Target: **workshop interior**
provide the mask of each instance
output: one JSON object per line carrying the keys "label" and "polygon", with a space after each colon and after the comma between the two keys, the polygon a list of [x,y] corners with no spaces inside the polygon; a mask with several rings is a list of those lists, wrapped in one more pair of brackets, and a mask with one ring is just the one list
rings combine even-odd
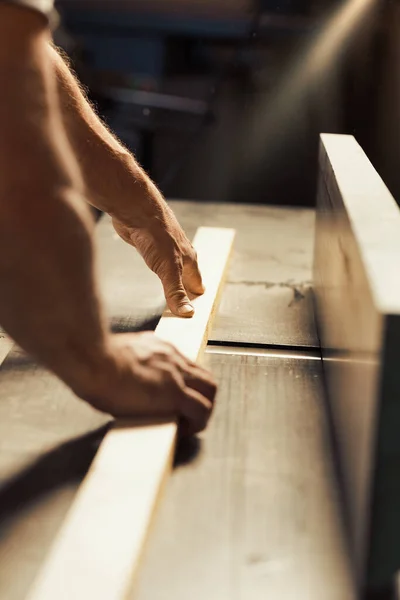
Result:
{"label": "workshop interior", "polygon": [[315,201],[315,168],[319,132],[348,133],[355,136],[395,196],[400,193],[395,159],[399,150],[398,87],[397,2],[362,1],[345,3],[334,0],[214,0],[180,0],[92,1],[64,0],[58,3],[63,22],[56,39],[73,58],[75,69],[106,122],[133,151],[167,197],[209,201],[312,206]]}
{"label": "workshop interior", "polygon": [[[208,428],[197,437],[181,440],[155,424],[116,423],[83,403],[49,371],[25,354],[0,330],[0,600],[400,600],[400,208],[400,1],[396,0],[60,0],[55,4],[59,17],[54,36],[100,118],[136,158],[162,192],[190,239],[204,240],[196,248],[208,282],[204,298],[214,295],[201,322],[198,353],[218,382],[218,396]],[[101,292],[112,330],[119,333],[169,327],[161,286],[133,248],[116,238],[109,215],[97,212],[95,231]],[[191,340],[190,324],[177,324],[170,341]],[[210,229],[225,231],[215,239]],[[210,274],[215,267],[218,286]]]}

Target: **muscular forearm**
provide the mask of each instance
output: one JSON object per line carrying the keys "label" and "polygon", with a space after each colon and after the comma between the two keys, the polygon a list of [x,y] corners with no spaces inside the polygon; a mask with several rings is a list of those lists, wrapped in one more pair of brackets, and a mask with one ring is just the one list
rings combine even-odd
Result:
{"label": "muscular forearm", "polygon": [[27,351],[35,356],[50,368],[81,396],[89,399],[91,381],[104,365],[106,357],[106,330],[101,314],[92,270],[93,252],[90,237],[91,224],[74,205],[80,201],[66,190],[52,196],[52,206],[42,204],[40,210],[29,207],[27,203],[39,204],[42,193],[32,190],[27,197],[14,197],[16,204],[13,208],[0,213],[0,321],[5,330]]}
{"label": "muscular forearm", "polygon": [[89,192],[88,199],[90,203],[122,221],[135,222],[137,227],[148,225],[148,219],[154,217],[154,213],[160,209],[159,202],[162,201],[160,193],[131,154],[106,127],[96,114],[83,94],[79,85],[65,61],[54,47],[50,46],[49,51],[56,69],[60,99],[64,121],[70,141],[79,160]]}
{"label": "muscular forearm", "polygon": [[[92,188],[102,203],[108,199],[101,186],[106,186],[108,175],[115,177],[108,191],[112,195],[121,190],[130,167],[140,171],[132,160],[128,169],[117,155],[124,151],[95,118],[78,94],[67,87],[75,81],[58,76],[64,102],[64,120],[60,110],[54,60],[50,56],[49,33],[44,19],[33,11],[5,4],[0,1],[0,81],[4,82],[0,96],[0,323],[20,345],[48,366],[81,397],[100,409],[118,416],[180,417],[187,433],[203,429],[211,412],[216,387],[210,376],[177,352],[175,348],[151,334],[112,335],[104,320],[97,291],[92,240],[93,223],[85,202],[85,192]],[[174,230],[171,218],[156,229],[147,221],[148,230],[139,232],[137,242],[149,264],[153,255],[157,265],[175,266],[172,274],[180,287],[179,268],[184,259],[193,274],[195,267],[183,253],[183,234]],[[70,134],[87,175],[85,184],[65,131],[64,122],[69,123],[69,114],[73,114]],[[124,238],[131,241],[140,226],[131,214],[132,228],[113,218]],[[182,298],[175,288],[170,288],[175,307],[182,306]],[[122,214],[129,212],[129,203],[125,196],[117,202]],[[155,240],[166,240],[170,246],[161,246],[161,252],[154,254]],[[147,192],[145,182],[135,196],[139,204]],[[98,187],[95,175],[103,169],[109,169]],[[146,206],[140,206],[140,219],[146,212]],[[157,210],[151,217],[158,223]],[[129,188],[134,183],[129,176]]]}
{"label": "muscular forearm", "polygon": [[[0,76],[8,83],[3,88],[0,103],[0,323],[20,345],[50,367],[83,397],[89,393],[90,375],[107,354],[106,331],[100,309],[93,272],[93,252],[91,238],[92,222],[83,198],[83,182],[64,133],[58,108],[55,79],[52,65],[47,59],[48,36],[39,18],[27,10],[22,19],[18,16],[17,26],[26,28],[23,45],[18,46],[20,54],[0,54]],[[5,24],[7,18],[12,23],[12,11],[17,9],[0,5],[0,41],[4,40],[8,30]]]}
{"label": "muscular forearm", "polygon": [[63,117],[68,135],[82,169],[87,189],[87,197],[89,202],[112,216],[115,229],[126,242],[136,247],[142,255],[147,264],[161,279],[168,304],[174,314],[186,317],[191,316],[194,311],[187,294],[199,294],[204,291],[194,250],[162,195],[153,183],[137,163],[134,158],[105,127],[86,100],[68,67],[56,50],[49,46],[49,52],[56,70]]}

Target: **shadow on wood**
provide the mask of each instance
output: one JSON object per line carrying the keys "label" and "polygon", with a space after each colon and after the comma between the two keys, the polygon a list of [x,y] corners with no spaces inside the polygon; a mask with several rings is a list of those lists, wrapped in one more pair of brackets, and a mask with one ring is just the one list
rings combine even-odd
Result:
{"label": "shadow on wood", "polygon": [[0,485],[0,523],[16,514],[29,504],[34,502],[44,495],[70,481],[81,480],[87,471],[97,451],[98,446],[110,427],[104,426],[90,433],[76,438],[58,447],[42,456],[25,469]]}

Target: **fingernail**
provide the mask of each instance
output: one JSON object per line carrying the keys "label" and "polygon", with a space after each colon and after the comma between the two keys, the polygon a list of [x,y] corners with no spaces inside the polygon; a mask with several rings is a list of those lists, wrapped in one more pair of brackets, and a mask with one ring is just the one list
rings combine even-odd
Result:
{"label": "fingernail", "polygon": [[184,316],[188,316],[194,313],[194,307],[189,303],[180,306],[179,309],[179,313]]}

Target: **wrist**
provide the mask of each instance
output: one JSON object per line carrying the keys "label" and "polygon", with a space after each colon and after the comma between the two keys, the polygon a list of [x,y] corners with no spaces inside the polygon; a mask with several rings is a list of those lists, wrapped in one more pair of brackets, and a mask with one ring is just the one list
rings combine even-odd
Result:
{"label": "wrist", "polygon": [[108,333],[104,346],[83,363],[79,371],[74,371],[74,382],[67,382],[78,397],[87,402],[95,408],[104,412],[108,412],[110,404],[110,398],[117,394],[120,382],[127,367],[127,358],[119,351],[114,339],[114,335]]}
{"label": "wrist", "polygon": [[[109,333],[105,339],[95,345],[90,344],[86,347],[81,347],[78,349],[68,349],[68,356],[63,356],[63,364],[61,368],[63,372],[59,372],[60,376],[74,392],[77,396],[95,406],[98,404],[97,400],[105,392],[115,379],[116,369],[116,362],[111,342],[111,336]],[[53,364],[53,370],[57,371]]]}
{"label": "wrist", "polygon": [[130,153],[123,148],[119,151],[107,152],[98,156],[97,165],[101,165],[100,170],[102,174],[100,179],[98,175],[99,170],[85,169],[85,177],[88,188],[96,206],[110,215],[124,225],[137,228],[148,228],[150,222],[158,220],[162,217],[165,203],[160,193]]}
{"label": "wrist", "polygon": [[153,182],[138,164],[133,156],[131,155],[122,159],[121,166],[125,173],[124,182],[124,193],[118,196],[112,208],[112,215],[127,225],[138,228],[144,228],[148,229],[152,227],[158,229],[165,216],[168,209],[166,202],[161,193]]}

